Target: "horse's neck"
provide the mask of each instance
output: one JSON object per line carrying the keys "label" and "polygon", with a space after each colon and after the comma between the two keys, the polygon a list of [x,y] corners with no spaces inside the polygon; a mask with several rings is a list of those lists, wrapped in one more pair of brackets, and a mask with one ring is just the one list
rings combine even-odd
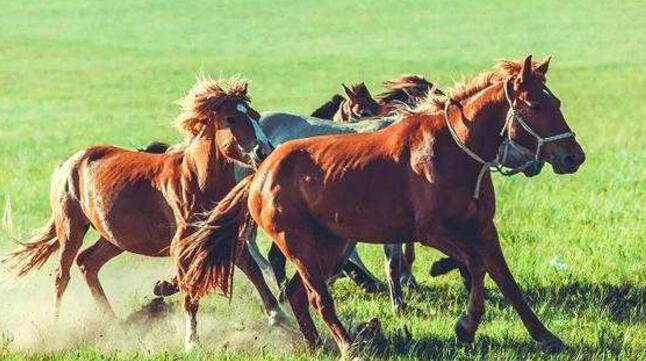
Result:
{"label": "horse's neck", "polygon": [[215,143],[215,139],[211,136],[200,136],[191,141],[185,150],[185,155],[183,165],[184,170],[183,175],[184,179],[183,182],[188,188],[184,191],[191,193],[195,200],[194,201],[199,203],[203,200],[208,203],[212,203],[216,195],[222,192],[222,185],[226,177],[233,178],[232,168],[224,156],[219,150]]}
{"label": "horse's neck", "polygon": [[468,98],[461,101],[461,108],[454,106],[449,107],[451,125],[462,141],[469,149],[477,154],[485,161],[489,161],[494,159],[502,139],[500,133],[508,108],[501,83],[489,87],[479,92]]}

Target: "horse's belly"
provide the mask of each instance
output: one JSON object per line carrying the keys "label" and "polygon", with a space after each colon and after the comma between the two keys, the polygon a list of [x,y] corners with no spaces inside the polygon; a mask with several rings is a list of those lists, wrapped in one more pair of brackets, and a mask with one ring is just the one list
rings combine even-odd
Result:
{"label": "horse's belly", "polygon": [[313,214],[319,224],[323,225],[333,233],[343,238],[372,243],[386,243],[411,240],[414,233],[414,218],[409,209],[400,202],[389,202],[385,195],[382,199],[371,199],[363,198],[363,201],[352,201],[352,200],[333,202],[330,196],[324,200],[313,210]]}
{"label": "horse's belly", "polygon": [[103,197],[94,195],[90,201],[91,207],[86,211],[95,229],[104,237],[119,248],[129,252],[151,256],[167,256],[169,246],[176,228],[173,213],[160,192],[150,186],[136,185],[126,185],[116,192],[105,192]]}

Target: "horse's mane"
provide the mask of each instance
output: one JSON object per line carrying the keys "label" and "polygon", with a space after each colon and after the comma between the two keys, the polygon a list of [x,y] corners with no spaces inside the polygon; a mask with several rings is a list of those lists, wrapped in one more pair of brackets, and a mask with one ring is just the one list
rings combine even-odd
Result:
{"label": "horse's mane", "polygon": [[385,81],[381,84],[388,90],[377,95],[376,97],[379,102],[383,104],[387,104],[394,101],[405,102],[411,96],[422,99],[426,97],[431,90],[438,95],[443,95],[443,92],[436,88],[433,83],[429,81],[422,76],[414,74],[404,74],[392,80]]}
{"label": "horse's mane", "polygon": [[202,75],[197,78],[196,82],[184,98],[180,99],[178,102],[181,108],[181,112],[177,117],[175,121],[176,127],[192,136],[199,133],[208,120],[212,119],[213,112],[216,112],[221,105],[227,101],[237,100],[250,101],[250,97],[247,94],[247,81],[239,77],[234,77],[226,79],[214,79],[206,75]]}
{"label": "horse's mane", "polygon": [[[519,74],[522,68],[523,60],[516,61],[512,60],[500,59],[492,70],[484,72],[476,76],[469,81],[465,82],[457,83],[448,91],[448,96],[433,94],[429,94],[425,100],[420,102],[418,106],[413,110],[414,112],[443,110],[447,101],[450,99],[455,102],[459,102],[472,96],[494,84],[501,82],[509,78],[513,78]],[[538,62],[533,62],[534,69],[538,64]]]}

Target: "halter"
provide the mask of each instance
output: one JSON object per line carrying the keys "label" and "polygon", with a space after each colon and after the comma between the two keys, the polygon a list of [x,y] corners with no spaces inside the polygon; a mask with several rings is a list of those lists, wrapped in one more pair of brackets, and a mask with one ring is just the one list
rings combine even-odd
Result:
{"label": "halter", "polygon": [[[481,182],[486,171],[497,172],[505,176],[512,176],[539,162],[541,149],[544,144],[554,141],[575,136],[574,132],[566,132],[552,136],[546,137],[542,137],[533,129],[529,125],[522,117],[515,107],[508,90],[510,79],[507,79],[504,84],[504,89],[505,97],[509,105],[509,110],[507,114],[506,119],[500,134],[502,136],[507,132],[507,136],[499,148],[494,159],[490,161],[485,161],[462,142],[451,125],[449,117],[449,109],[454,100],[449,98],[445,105],[444,114],[447,127],[453,139],[460,149],[477,162],[482,165],[477,177],[476,184],[473,195],[474,200],[479,198]],[[529,134],[535,138],[537,142],[537,146],[534,160],[527,162],[521,166],[510,169],[505,169],[504,164],[509,152],[509,147],[518,149],[521,146],[512,139],[510,130],[511,124],[515,119]],[[553,96],[553,95],[546,86],[544,91]]]}

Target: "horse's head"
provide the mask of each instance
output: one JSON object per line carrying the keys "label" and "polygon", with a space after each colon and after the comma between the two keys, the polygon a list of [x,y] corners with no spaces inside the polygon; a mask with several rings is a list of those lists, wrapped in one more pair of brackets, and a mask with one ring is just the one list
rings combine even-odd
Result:
{"label": "horse's head", "polygon": [[[182,102],[184,111],[178,120],[178,124],[194,136],[206,137],[215,139],[214,144],[223,155],[229,159],[255,168],[273,149],[267,137],[258,123],[261,115],[249,105],[250,99],[247,93],[247,82],[237,79],[225,81],[216,81],[209,78],[201,78]],[[224,88],[222,83],[228,83],[228,88]]]}
{"label": "horse's head", "polygon": [[363,82],[359,84],[353,85],[349,88],[344,84],[342,84],[345,93],[347,97],[347,106],[350,111],[349,115],[351,119],[357,119],[375,116],[379,115],[380,111],[380,106],[376,100],[372,96],[364,83]]}
{"label": "horse's head", "polygon": [[585,154],[582,148],[576,140],[560,109],[560,100],[547,88],[545,75],[549,67],[550,57],[538,64],[533,63],[530,55],[524,61],[516,76],[505,82],[505,93],[511,108],[502,131],[507,133],[507,139],[527,149],[533,150],[537,163],[543,160],[551,164],[556,174],[564,174],[576,172],[585,159]]}

